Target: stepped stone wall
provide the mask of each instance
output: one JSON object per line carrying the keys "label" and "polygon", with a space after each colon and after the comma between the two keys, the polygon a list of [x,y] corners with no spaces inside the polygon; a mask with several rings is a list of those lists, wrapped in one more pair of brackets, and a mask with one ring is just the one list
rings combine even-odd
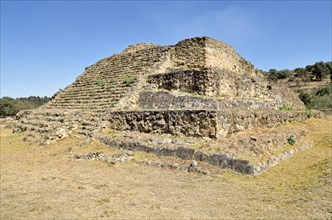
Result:
{"label": "stepped stone wall", "polygon": [[234,108],[251,110],[255,109],[259,110],[264,109],[276,109],[278,105],[272,100],[249,99],[243,98],[233,98],[221,97],[217,99],[215,98],[198,96],[189,93],[185,95],[175,95],[168,91],[162,90],[154,91],[149,90],[140,92],[139,101],[139,108],[142,109],[236,109]]}
{"label": "stepped stone wall", "polygon": [[138,131],[146,133],[166,133],[174,135],[178,135],[181,134],[187,136],[199,137],[220,138],[225,137],[229,134],[257,127],[274,127],[283,123],[295,121],[303,121],[307,119],[307,113],[304,111],[252,111],[233,111],[201,110],[151,110],[149,111],[113,111],[108,114],[108,119],[110,122],[111,128],[124,131]]}
{"label": "stepped stone wall", "polygon": [[205,95],[213,97],[224,97],[226,96],[230,98],[234,97],[245,98],[260,98],[265,101],[272,99],[277,103],[277,106],[288,106],[294,109],[305,109],[304,105],[295,94],[288,89],[284,87],[254,76],[237,74],[226,69],[212,68],[204,68],[199,70],[189,70],[166,73],[156,74],[148,76],[147,82],[151,84],[153,89],[179,90],[200,95]]}

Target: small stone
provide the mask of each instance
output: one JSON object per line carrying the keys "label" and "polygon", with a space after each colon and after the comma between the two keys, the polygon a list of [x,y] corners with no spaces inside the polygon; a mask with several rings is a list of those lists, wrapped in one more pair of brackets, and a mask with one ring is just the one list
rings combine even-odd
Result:
{"label": "small stone", "polygon": [[194,160],[193,159],[190,165],[192,167],[196,167],[198,164],[198,162]]}
{"label": "small stone", "polygon": [[255,141],[257,141],[257,138],[255,136],[251,136],[250,139],[250,140]]}
{"label": "small stone", "polygon": [[162,167],[162,163],[158,162],[157,162],[153,164],[155,167]]}
{"label": "small stone", "polygon": [[188,167],[186,166],[183,166],[176,168],[181,171],[188,171]]}
{"label": "small stone", "polygon": [[114,164],[117,162],[113,159],[111,159],[107,161],[107,163]]}
{"label": "small stone", "polygon": [[125,154],[128,156],[134,156],[134,153],[132,152],[126,152]]}

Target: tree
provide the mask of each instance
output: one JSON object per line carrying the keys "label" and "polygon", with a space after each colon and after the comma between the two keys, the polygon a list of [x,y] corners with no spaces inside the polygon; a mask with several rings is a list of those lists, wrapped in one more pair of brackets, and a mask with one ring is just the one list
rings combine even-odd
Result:
{"label": "tree", "polygon": [[4,97],[0,99],[0,117],[14,116],[19,111],[16,107],[12,98],[6,97]]}
{"label": "tree", "polygon": [[332,82],[332,62],[327,62],[325,63],[327,68],[328,68],[330,77],[331,84]]}
{"label": "tree", "polygon": [[329,70],[327,66],[326,66],[324,62],[316,62],[313,67],[312,72],[314,76],[315,74],[316,79],[317,79],[321,81],[323,78],[329,74]]}
{"label": "tree", "polygon": [[291,71],[287,69],[285,69],[278,71],[277,74],[278,79],[283,79],[287,78],[292,75],[292,71]]}
{"label": "tree", "polygon": [[269,72],[269,78],[273,80],[278,79],[283,79],[287,78],[293,74],[293,72],[287,69],[284,69],[279,71],[275,69],[270,69]]}
{"label": "tree", "polygon": [[276,69],[270,69],[268,72],[268,79],[273,81],[277,81],[278,79],[276,75],[277,71]]}
{"label": "tree", "polygon": [[321,96],[330,95],[332,94],[332,86],[327,86],[325,87],[324,87],[316,91],[315,95],[317,96]]}
{"label": "tree", "polygon": [[307,65],[305,68],[307,72],[311,73],[313,71],[314,67],[313,65]]}
{"label": "tree", "polygon": [[294,69],[294,73],[297,73],[302,74],[304,70],[304,68],[299,67]]}
{"label": "tree", "polygon": [[311,102],[312,97],[311,96],[309,93],[305,92],[301,92],[299,96],[299,97],[303,102],[306,106],[310,104]]}

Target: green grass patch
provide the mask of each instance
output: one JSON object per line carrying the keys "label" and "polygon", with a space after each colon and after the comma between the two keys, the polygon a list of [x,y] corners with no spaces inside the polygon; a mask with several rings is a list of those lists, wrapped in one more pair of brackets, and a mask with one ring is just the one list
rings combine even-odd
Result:
{"label": "green grass patch", "polygon": [[284,105],[280,107],[279,106],[279,110],[284,111],[290,111],[293,109],[291,107],[287,105]]}
{"label": "green grass patch", "polygon": [[103,87],[106,83],[104,80],[100,79],[97,80],[98,85]]}
{"label": "green grass patch", "polygon": [[91,97],[95,97],[97,95],[96,91],[91,91],[90,95]]}
{"label": "green grass patch", "polygon": [[133,76],[124,76],[122,80],[122,83],[126,85],[130,85],[137,81],[137,77]]}

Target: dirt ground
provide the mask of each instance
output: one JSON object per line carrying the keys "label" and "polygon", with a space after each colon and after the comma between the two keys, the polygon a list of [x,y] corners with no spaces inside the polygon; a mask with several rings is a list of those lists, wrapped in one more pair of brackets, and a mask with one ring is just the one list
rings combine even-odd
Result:
{"label": "dirt ground", "polygon": [[[84,139],[72,136],[46,147],[42,147],[24,142],[20,134],[12,134],[11,130],[1,127],[1,219],[83,219],[106,218],[147,219],[332,219],[332,119],[311,119],[306,122],[310,128],[310,139],[314,142],[314,146],[302,152],[274,167],[259,176],[252,176],[241,174],[228,170],[221,170],[216,174],[205,175],[196,173],[189,173],[173,170],[151,167],[132,161],[111,165],[101,161],[73,160],[67,159],[75,153],[80,153],[102,151],[107,154],[115,151],[96,142],[84,145]],[[73,152],[67,152],[70,146]]]}

